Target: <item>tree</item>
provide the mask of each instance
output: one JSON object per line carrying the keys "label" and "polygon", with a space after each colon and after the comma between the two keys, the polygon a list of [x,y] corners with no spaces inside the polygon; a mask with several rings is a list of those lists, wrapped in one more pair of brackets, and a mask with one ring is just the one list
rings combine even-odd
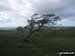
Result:
{"label": "tree", "polygon": [[[32,15],[30,20],[28,20],[28,23],[26,27],[24,28],[29,30],[29,35],[27,37],[26,36],[24,40],[27,41],[28,41],[32,34],[39,31],[43,26],[46,26],[55,25],[58,20],[61,20],[59,16],[55,16],[55,14],[45,14],[41,15],[37,14],[34,14]],[[35,29],[35,27],[36,27],[36,28]]]}

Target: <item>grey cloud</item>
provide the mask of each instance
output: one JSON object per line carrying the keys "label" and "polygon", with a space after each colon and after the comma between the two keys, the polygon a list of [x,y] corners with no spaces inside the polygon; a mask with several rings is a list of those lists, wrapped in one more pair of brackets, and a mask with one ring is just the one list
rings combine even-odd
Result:
{"label": "grey cloud", "polygon": [[[60,15],[61,13],[62,17],[72,16],[74,13],[72,14],[72,12],[68,12],[67,10],[70,8],[72,9],[75,8],[74,6],[75,5],[75,0],[61,0],[59,4],[53,4],[49,2],[43,3],[43,1],[40,3],[40,2],[35,2],[33,0],[32,5],[35,11],[35,12],[39,12],[39,13],[54,13]],[[65,11],[65,12],[64,11]],[[63,12],[64,12],[64,13]],[[66,14],[66,15],[65,15]],[[68,15],[67,15],[68,14]]]}
{"label": "grey cloud", "polygon": [[11,6],[10,5],[7,1],[8,0],[0,0],[0,12],[4,11],[8,11],[12,10]]}
{"label": "grey cloud", "polygon": [[8,11],[12,10],[11,7],[3,5],[0,5],[0,9],[1,13],[3,11]]}
{"label": "grey cloud", "polygon": [[[8,22],[9,23],[9,22],[18,22],[19,25],[20,23],[25,23],[27,18],[28,19],[27,16],[23,16],[21,15],[21,10],[22,8],[21,8],[21,5],[23,7],[24,6],[23,10],[24,10],[24,8],[25,8],[25,10],[27,10],[25,13],[28,13],[28,14],[25,14],[29,16],[29,14],[34,14],[34,13],[55,13],[56,15],[59,15],[60,17],[62,17],[64,22],[70,21],[68,23],[71,21],[71,22],[75,22],[73,21],[75,17],[75,10],[74,9],[75,9],[75,0],[14,0],[15,1],[15,5],[17,8],[15,8],[15,10],[13,10],[12,6],[11,6],[12,4],[9,3],[8,0],[0,0],[1,2],[0,2],[0,12],[8,12],[8,13],[10,17],[5,21],[4,22]],[[28,9],[25,6],[27,3],[30,4],[31,8],[28,8]],[[55,3],[51,3],[51,1]],[[13,1],[13,0],[10,1],[10,2]],[[66,24],[67,25],[67,23],[64,24],[65,25]],[[33,10],[34,12],[31,11]],[[16,11],[16,9],[18,10]],[[66,19],[68,19],[67,21]],[[59,2],[59,1],[61,1]],[[29,10],[31,10],[29,11]],[[69,20],[69,19],[71,19]],[[55,1],[55,2],[54,2]],[[58,1],[58,2],[57,2]],[[29,3],[28,2],[29,2]],[[19,7],[20,6],[20,7]],[[9,11],[10,11],[10,12]],[[24,12],[23,12],[24,13]],[[3,22],[3,21],[2,22]]]}

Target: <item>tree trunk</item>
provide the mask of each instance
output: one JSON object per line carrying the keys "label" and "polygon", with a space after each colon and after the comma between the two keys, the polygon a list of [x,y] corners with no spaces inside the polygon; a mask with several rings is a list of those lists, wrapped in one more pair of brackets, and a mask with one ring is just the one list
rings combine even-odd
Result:
{"label": "tree trunk", "polygon": [[29,41],[29,39],[33,33],[29,33],[29,35],[23,39],[25,40],[23,41]]}
{"label": "tree trunk", "polygon": [[40,27],[36,30],[33,30],[32,32],[33,27],[31,30],[29,34],[24,40],[25,41],[29,41],[29,39],[33,33],[38,32],[43,25],[39,26]]}

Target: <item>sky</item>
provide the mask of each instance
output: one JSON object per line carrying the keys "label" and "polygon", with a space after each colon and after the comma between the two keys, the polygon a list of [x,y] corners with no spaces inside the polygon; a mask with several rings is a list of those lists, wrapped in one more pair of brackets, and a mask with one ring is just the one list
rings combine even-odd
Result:
{"label": "sky", "polygon": [[27,19],[30,19],[30,16],[34,14],[34,13],[43,14],[48,14],[46,13],[50,14],[48,13],[56,14],[56,15],[61,17],[62,20],[58,22],[58,26],[75,26],[75,0],[0,0],[0,27],[12,27],[25,26],[27,23]]}

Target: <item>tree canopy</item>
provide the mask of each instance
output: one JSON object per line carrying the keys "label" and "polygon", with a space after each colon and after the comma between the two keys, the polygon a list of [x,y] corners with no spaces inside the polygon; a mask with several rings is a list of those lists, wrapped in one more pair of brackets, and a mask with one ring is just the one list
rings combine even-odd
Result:
{"label": "tree canopy", "polygon": [[[25,40],[29,38],[34,32],[38,32],[39,31],[41,27],[45,26],[49,25],[47,26],[54,25],[55,25],[58,20],[62,20],[61,19],[60,17],[55,15],[56,14],[42,14],[42,15],[35,13],[37,14],[34,14],[32,15],[30,20],[28,19],[27,21],[28,25],[24,27],[29,30],[29,34],[25,39]],[[34,29],[36,25],[36,27],[38,28]]]}

